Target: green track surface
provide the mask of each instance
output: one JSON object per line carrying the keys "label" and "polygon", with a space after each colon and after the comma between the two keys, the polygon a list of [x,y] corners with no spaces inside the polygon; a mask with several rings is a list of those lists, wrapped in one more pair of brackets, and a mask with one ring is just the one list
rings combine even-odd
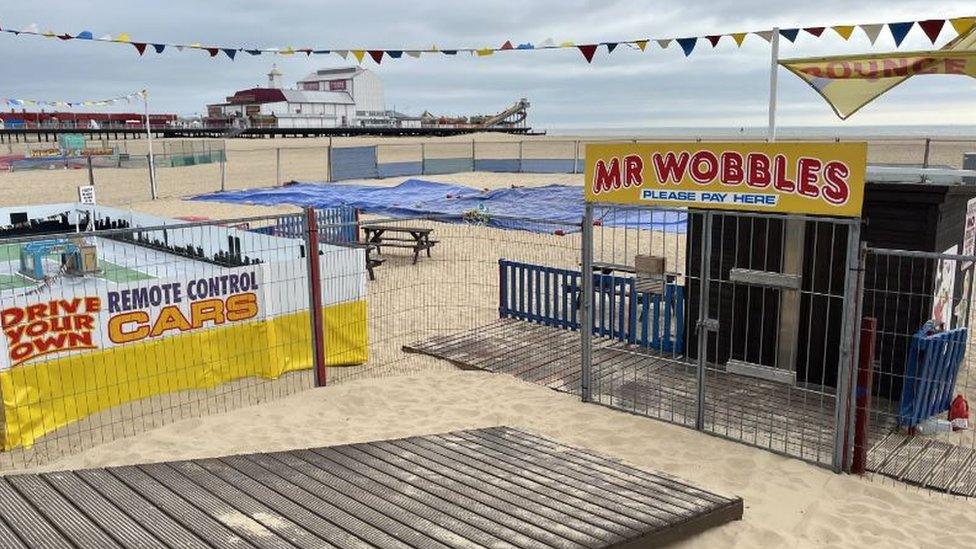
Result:
{"label": "green track surface", "polygon": [[[115,264],[99,257],[99,267],[102,271],[96,277],[115,283],[123,283],[150,279],[154,277],[139,271]],[[19,275],[5,274],[0,274],[0,290],[12,289],[30,286],[36,284]],[[10,271],[15,271],[19,268],[21,244],[0,245],[0,261],[14,262],[18,265]]]}

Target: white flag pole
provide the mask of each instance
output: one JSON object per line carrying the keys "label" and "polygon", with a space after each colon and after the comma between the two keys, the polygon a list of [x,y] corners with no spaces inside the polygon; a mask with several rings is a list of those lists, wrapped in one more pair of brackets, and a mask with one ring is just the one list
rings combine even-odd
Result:
{"label": "white flag pole", "polygon": [[148,105],[148,91],[144,89],[141,93],[144,103],[145,123],[147,136],[148,150],[148,162],[151,193],[151,197],[154,201],[157,197],[157,193],[155,168],[153,150],[152,132],[151,130]]}
{"label": "white flag pole", "polygon": [[779,55],[779,39],[780,35],[778,26],[772,29],[771,44],[770,71],[770,83],[768,113],[768,124],[767,139],[770,143],[776,140],[776,116],[777,94],[778,61]]}

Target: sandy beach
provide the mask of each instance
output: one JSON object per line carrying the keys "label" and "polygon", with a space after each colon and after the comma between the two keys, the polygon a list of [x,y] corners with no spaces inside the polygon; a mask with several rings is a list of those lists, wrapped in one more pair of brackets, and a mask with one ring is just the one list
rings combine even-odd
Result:
{"label": "sandy beach", "polygon": [[[930,493],[877,476],[868,478],[837,474],[803,462],[666,423],[580,402],[577,398],[502,375],[458,371],[446,363],[400,352],[401,345],[421,338],[479,326],[497,317],[497,261],[499,257],[575,268],[579,257],[579,235],[560,236],[433,223],[440,242],[433,256],[413,266],[405,255],[391,255],[368,288],[371,359],[366,365],[333,370],[329,387],[302,391],[293,383],[273,401],[241,399],[236,405],[176,413],[172,423],[92,447],[43,465],[42,470],[92,467],[332,445],[499,425],[518,427],[613,456],[639,467],[661,470],[715,490],[743,497],[746,507],[744,520],[705,533],[681,545],[689,547],[976,547],[976,502]],[[167,216],[199,215],[217,219],[294,212],[293,206],[267,207],[188,201],[184,197],[215,190],[220,181],[218,165],[158,169],[160,200],[148,200],[145,170],[99,169],[95,173],[98,196],[101,203]],[[282,147],[283,180],[323,180],[325,175],[324,140],[229,140],[227,189],[267,186],[275,181],[275,147]],[[85,170],[49,170],[0,173],[0,206],[76,200],[76,186],[87,183]],[[642,248],[664,250],[674,264],[683,265],[683,235],[653,236],[637,231],[608,231],[601,259],[620,262]],[[582,174],[459,173],[424,178],[488,189],[556,183],[582,185]],[[872,162],[897,162],[916,152],[917,144],[872,144]],[[485,154],[507,155],[510,136],[475,135]],[[940,149],[934,162],[956,165],[971,147],[965,143]],[[529,154],[548,155],[547,148],[565,151],[566,141],[530,137]],[[470,145],[471,137],[435,140],[444,151]],[[269,394],[274,381],[242,385],[238,390]],[[419,146],[404,138],[400,158],[410,158]],[[439,280],[437,293],[413,291],[432,280]],[[394,185],[408,178],[373,180],[373,184]],[[377,141],[345,139],[333,144],[369,144]],[[187,398],[187,407],[205,397]],[[130,151],[145,143],[129,142]]]}

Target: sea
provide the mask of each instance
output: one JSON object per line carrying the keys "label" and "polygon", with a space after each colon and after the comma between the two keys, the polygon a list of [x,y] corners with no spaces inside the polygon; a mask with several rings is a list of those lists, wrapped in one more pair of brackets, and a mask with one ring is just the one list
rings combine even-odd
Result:
{"label": "sea", "polygon": [[[791,139],[810,138],[823,139],[838,138],[842,139],[865,138],[922,138],[957,139],[976,142],[976,125],[853,125],[851,126],[784,126],[776,128],[776,136],[780,139]],[[602,137],[611,138],[657,138],[702,139],[741,138],[763,139],[767,134],[767,126],[751,126],[749,127],[672,127],[558,128],[547,130],[547,135],[555,136]],[[540,131],[545,129],[538,127],[532,129]]]}

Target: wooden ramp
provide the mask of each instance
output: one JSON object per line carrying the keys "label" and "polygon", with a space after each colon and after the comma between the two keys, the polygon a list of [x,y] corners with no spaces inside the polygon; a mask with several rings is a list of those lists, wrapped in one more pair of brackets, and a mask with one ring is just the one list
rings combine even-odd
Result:
{"label": "wooden ramp", "polygon": [[343,548],[550,547],[655,547],[742,518],[742,499],[712,493],[670,476],[627,466],[613,460],[515,429],[501,427],[352,445],[111,468],[0,477],[0,548],[207,548]]}
{"label": "wooden ramp", "polygon": [[[707,368],[705,386],[704,431],[823,465],[832,464],[835,397],[830,393],[728,373],[720,368]],[[482,327],[437,337],[405,346],[403,351],[419,353],[447,360],[460,367],[508,374],[561,391],[579,394],[581,369],[579,333],[514,319],[500,319]],[[697,412],[697,365],[611,340],[594,339],[592,392],[594,402],[688,426],[694,426]],[[871,442],[884,438],[891,426],[877,421],[871,432]]]}

